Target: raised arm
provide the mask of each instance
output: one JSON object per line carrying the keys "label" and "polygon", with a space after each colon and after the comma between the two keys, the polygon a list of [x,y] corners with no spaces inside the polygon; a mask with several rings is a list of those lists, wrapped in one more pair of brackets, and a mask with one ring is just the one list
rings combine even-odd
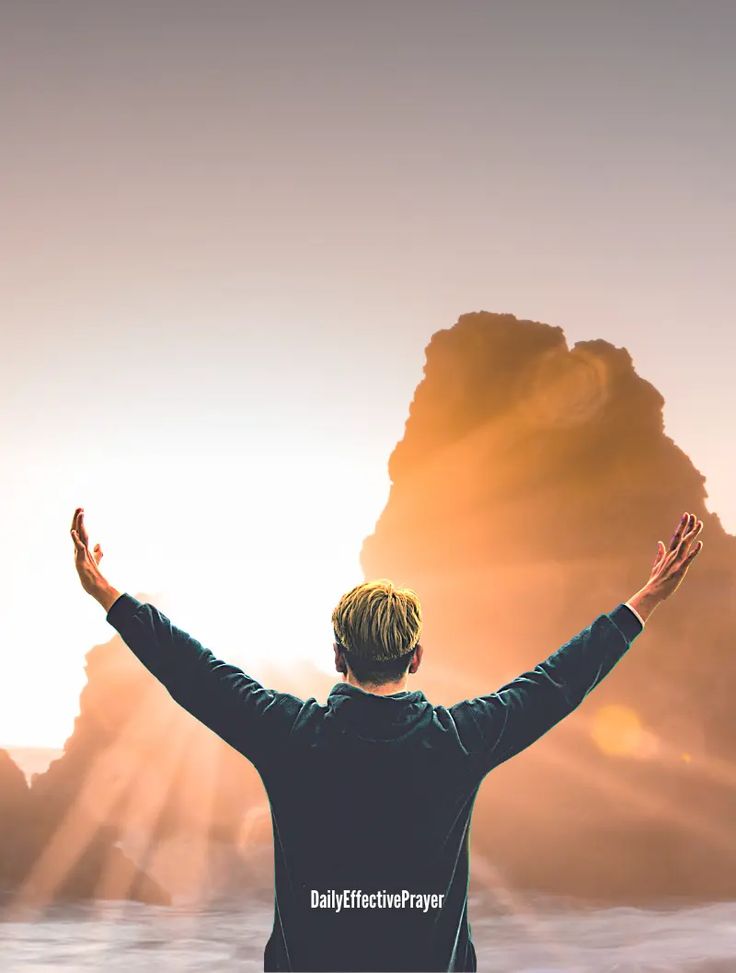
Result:
{"label": "raised arm", "polygon": [[589,625],[542,662],[491,694],[463,701],[449,708],[465,746],[479,760],[481,772],[485,773],[527,747],[577,708],[590,691],[611,671],[641,632],[648,616],[678,588],[689,566],[702,548],[702,541],[695,541],[702,528],[702,522],[686,512],[679,523],[668,548],[660,540],[648,582],[627,601],[600,615]]}
{"label": "raised arm", "polygon": [[75,560],[82,587],[106,609],[107,619],[142,663],[164,686],[174,700],[224,740],[260,767],[286,738],[303,705],[303,701],[292,695],[267,689],[236,666],[223,662],[193,637],[175,625],[153,605],[140,601],[127,592],[121,593],[104,578],[99,568],[102,552],[99,544],[90,552],[82,507],[75,511],[71,533],[75,544]]}

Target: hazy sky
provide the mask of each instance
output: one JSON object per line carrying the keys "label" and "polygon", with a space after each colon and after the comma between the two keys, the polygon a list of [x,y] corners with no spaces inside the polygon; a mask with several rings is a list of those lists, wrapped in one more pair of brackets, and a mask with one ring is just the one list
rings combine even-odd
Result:
{"label": "hazy sky", "polygon": [[736,469],[731,441],[734,409],[734,121],[736,4],[729,2],[345,2],[6,1],[0,7],[0,101],[3,125],[0,289],[3,310],[1,531],[4,652],[0,697],[0,744],[61,744],[71,731],[88,647],[113,635],[101,609],[78,588],[68,531],[74,506],[83,504],[110,578],[120,590],[145,591],[181,626],[256,675],[263,659],[304,657],[330,668],[330,613],[341,592],[362,580],[357,554],[388,496],[387,457],[402,432],[431,334],[472,310],[508,312],[562,326],[570,343],[599,336],[630,349],[638,372],[664,393],[666,429],[706,476],[710,507],[736,533]]}

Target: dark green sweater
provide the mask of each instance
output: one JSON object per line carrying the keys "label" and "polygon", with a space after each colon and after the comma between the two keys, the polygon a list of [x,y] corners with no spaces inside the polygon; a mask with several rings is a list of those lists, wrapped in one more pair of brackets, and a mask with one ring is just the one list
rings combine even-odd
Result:
{"label": "dark green sweater", "polygon": [[236,666],[225,663],[151,605],[124,592],[111,607],[106,618],[148,670],[164,685],[174,700],[252,762],[260,774],[270,802],[274,841],[275,891],[274,926],[264,954],[265,971],[471,971],[477,968],[467,911],[469,822],[479,785],[490,770],[531,744],[576,708],[617,663],[643,628],[639,618],[623,603],[599,617],[541,663],[494,692],[446,707],[432,705],[419,690],[379,696],[345,683],[335,683],[325,704],[265,688]]}

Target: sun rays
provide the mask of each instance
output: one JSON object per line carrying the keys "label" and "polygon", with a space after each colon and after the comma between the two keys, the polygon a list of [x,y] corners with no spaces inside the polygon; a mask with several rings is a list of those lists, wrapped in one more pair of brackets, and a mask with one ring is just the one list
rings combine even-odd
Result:
{"label": "sun rays", "polygon": [[[217,790],[219,766],[225,744],[178,707],[158,684],[145,679],[135,703],[120,723],[111,741],[102,743],[85,768],[83,779],[42,845],[23,880],[7,903],[4,916],[31,919],[37,916],[63,892],[65,882],[84,862],[85,856],[110,824],[122,835],[122,848],[135,846],[135,861],[154,876],[166,868],[161,821],[170,809],[187,835],[187,857],[174,863],[177,887],[187,886],[195,899],[206,895],[214,879],[208,872],[210,844]],[[121,850],[110,844],[88,867],[97,870],[91,894],[102,899],[122,899],[134,896],[134,885],[141,877],[137,866],[124,868]]]}

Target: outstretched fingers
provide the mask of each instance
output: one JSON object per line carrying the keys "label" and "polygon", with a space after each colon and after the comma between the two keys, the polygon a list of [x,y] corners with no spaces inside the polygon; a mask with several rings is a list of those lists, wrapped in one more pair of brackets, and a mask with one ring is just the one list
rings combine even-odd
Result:
{"label": "outstretched fingers", "polygon": [[[690,553],[694,543],[703,526],[702,520],[696,520],[694,515],[692,515],[693,523],[689,525],[689,529],[682,536],[676,555],[676,561],[681,563],[686,560]],[[702,541],[700,543],[702,548]]]}
{"label": "outstretched fingers", "polygon": [[77,530],[72,528],[71,534],[75,547],[75,553],[77,557],[84,557],[86,550],[86,546],[81,539]]}
{"label": "outstretched fingers", "polygon": [[83,557],[87,550],[89,542],[89,537],[84,522],[84,511],[82,507],[77,507],[74,512],[70,533],[75,545],[75,552],[78,557]]}
{"label": "outstretched fingers", "polygon": [[77,523],[78,517],[83,508],[79,507],[74,510],[71,526],[71,530],[73,531],[77,529]]}
{"label": "outstretched fingers", "polygon": [[686,511],[682,516],[673,535],[668,549],[668,553],[676,551],[685,532],[690,522],[691,515]]}
{"label": "outstretched fingers", "polygon": [[87,547],[89,544],[89,538],[84,521],[84,512],[83,508],[80,508],[78,519],[78,523],[77,530],[81,539]]}

